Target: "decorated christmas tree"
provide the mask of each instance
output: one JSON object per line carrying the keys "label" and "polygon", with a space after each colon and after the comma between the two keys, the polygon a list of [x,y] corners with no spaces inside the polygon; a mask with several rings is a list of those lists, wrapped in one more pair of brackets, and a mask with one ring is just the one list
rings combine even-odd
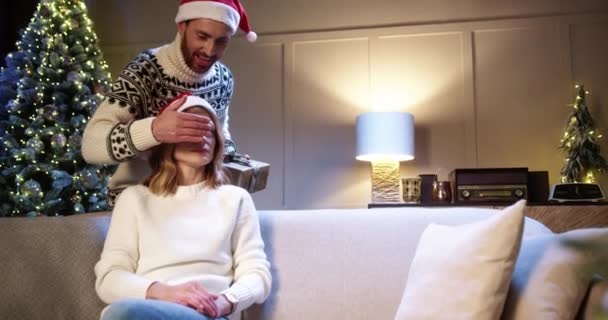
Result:
{"label": "decorated christmas tree", "polygon": [[[0,120],[4,120],[7,119],[7,106],[8,102],[16,97],[17,82],[21,75],[20,74],[22,69],[20,64],[14,64],[13,54],[11,54],[5,58],[8,67],[0,69]],[[0,121],[0,132],[3,132],[3,127]],[[3,151],[3,149],[0,149],[0,155]]]}
{"label": "decorated christmas tree", "polygon": [[[19,80],[27,76],[26,71],[26,67],[28,58],[28,54],[24,51],[18,51],[5,56],[6,68],[0,68],[0,132],[3,132],[4,127],[3,126],[4,120],[7,120],[8,116],[8,104],[11,100],[16,99]],[[5,149],[0,148],[0,154],[2,154]],[[24,31],[22,31],[22,38],[24,35]]]}
{"label": "decorated christmas tree", "polygon": [[608,168],[608,164],[600,152],[600,148],[598,141],[602,136],[596,128],[586,102],[586,95],[590,93],[585,90],[583,85],[576,85],[577,92],[572,111],[569,116],[563,138],[560,144],[560,148],[566,156],[565,163],[561,171],[562,182],[575,182],[596,183],[596,174],[604,172]]}
{"label": "decorated christmas tree", "polygon": [[41,0],[27,28],[21,32],[21,38],[17,43],[17,51],[6,56],[7,67],[3,69],[0,78],[0,99],[6,112],[2,122],[3,130],[0,134],[0,216],[16,216],[63,215],[106,210],[107,184],[110,168],[93,166],[84,162],[80,152],[82,133],[87,122],[93,113],[109,83],[110,78],[107,65],[104,61],[83,0]]}

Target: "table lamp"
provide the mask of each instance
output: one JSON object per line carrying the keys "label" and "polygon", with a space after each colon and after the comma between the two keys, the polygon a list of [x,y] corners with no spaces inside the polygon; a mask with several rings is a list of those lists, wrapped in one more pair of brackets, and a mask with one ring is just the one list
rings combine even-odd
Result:
{"label": "table lamp", "polygon": [[400,187],[400,161],[414,160],[414,118],[412,114],[404,112],[367,112],[357,116],[356,120],[357,142],[357,152],[356,159],[371,162],[372,170],[372,203],[389,203],[402,202]]}

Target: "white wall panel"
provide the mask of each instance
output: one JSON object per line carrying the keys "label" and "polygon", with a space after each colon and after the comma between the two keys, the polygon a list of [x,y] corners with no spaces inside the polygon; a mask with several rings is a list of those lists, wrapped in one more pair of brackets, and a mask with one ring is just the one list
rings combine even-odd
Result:
{"label": "white wall panel", "polygon": [[464,46],[466,35],[461,32],[446,32],[440,33],[398,34],[380,36],[372,47],[371,54],[372,73],[371,84],[372,89],[371,110],[378,111],[400,111],[409,112],[415,115],[416,131],[416,144],[415,159],[402,165],[403,175],[414,176],[421,172],[435,172],[440,166],[444,169],[474,165],[473,161],[475,144],[474,127],[474,109],[466,96],[465,89],[467,74]]}
{"label": "white wall panel", "polygon": [[[574,22],[570,27],[570,49],[572,57],[572,77],[575,82],[585,84],[590,93],[587,97],[588,106],[592,115],[596,121],[596,125],[604,137],[600,142],[601,152],[608,160],[608,64],[607,60],[608,56],[608,37],[606,36],[608,29],[608,21],[595,21],[589,20]],[[608,190],[608,174],[605,174],[599,178],[604,190]],[[572,104],[574,97],[574,90],[572,90],[568,102]]]}
{"label": "white wall panel", "polygon": [[369,88],[368,39],[364,38],[295,42],[293,46],[292,84],[292,97],[290,97],[290,106],[292,138],[291,145],[292,151],[288,166],[287,183],[287,208],[317,208],[362,205],[366,202],[358,197],[366,187],[358,172],[367,170],[366,166],[355,161],[355,117],[368,106]]}
{"label": "white wall panel", "polygon": [[236,42],[225,58],[225,63],[231,66],[235,80],[235,93],[230,105],[230,131],[240,153],[248,154],[254,159],[271,164],[270,174],[267,183],[267,189],[253,195],[256,206],[264,208],[283,208],[285,163],[284,159],[285,147],[284,142],[285,132],[284,125],[283,78],[284,72],[283,45],[279,43],[255,44]]}
{"label": "white wall panel", "polygon": [[533,170],[549,170],[549,178],[553,183],[559,179],[560,157],[557,147],[561,138],[562,128],[567,111],[566,102],[561,99],[564,91],[568,89],[568,71],[564,63],[559,29],[556,23],[538,26],[503,28],[476,31],[474,38],[475,80],[477,99],[478,166],[483,167],[527,167]]}

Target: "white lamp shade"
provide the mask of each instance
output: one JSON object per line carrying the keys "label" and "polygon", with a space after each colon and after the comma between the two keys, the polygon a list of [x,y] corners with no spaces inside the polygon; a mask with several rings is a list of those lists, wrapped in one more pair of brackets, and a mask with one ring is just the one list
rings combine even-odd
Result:
{"label": "white lamp shade", "polygon": [[388,160],[404,161],[414,159],[414,118],[412,114],[404,112],[369,112],[358,115],[356,119],[357,143],[357,155],[355,159],[365,161]]}

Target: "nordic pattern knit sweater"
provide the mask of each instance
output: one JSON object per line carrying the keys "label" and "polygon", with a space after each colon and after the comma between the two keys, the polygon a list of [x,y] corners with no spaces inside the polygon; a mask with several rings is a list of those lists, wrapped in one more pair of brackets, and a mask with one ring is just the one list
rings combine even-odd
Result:
{"label": "nordic pattern knit sweater", "polygon": [[229,319],[237,319],[240,312],[254,303],[262,303],[271,291],[271,276],[260,232],[258,216],[250,195],[243,189],[230,185],[226,185],[213,189],[202,183],[193,185],[179,187],[175,195],[164,197],[153,194],[143,185],[132,186],[124,190],[116,203],[100,260],[95,267],[97,293],[104,302],[111,303],[126,298],[145,298],[148,287],[155,281],[171,285],[197,280],[210,292],[218,294],[229,293],[238,300]]}
{"label": "nordic pattern knit sweater", "polygon": [[127,187],[141,182],[150,173],[145,151],[160,144],[152,134],[152,121],[161,109],[184,91],[201,97],[209,102],[217,114],[227,142],[226,149],[234,148],[228,128],[228,112],[233,90],[233,77],[229,69],[220,62],[216,62],[205,74],[196,74],[186,64],[181,51],[181,38],[178,32],[174,41],[167,45],[140,53],[120,74],[107,93],[86,127],[83,135],[82,150],[83,157],[87,162],[95,164],[119,164],[109,183],[109,189],[114,196]]}

